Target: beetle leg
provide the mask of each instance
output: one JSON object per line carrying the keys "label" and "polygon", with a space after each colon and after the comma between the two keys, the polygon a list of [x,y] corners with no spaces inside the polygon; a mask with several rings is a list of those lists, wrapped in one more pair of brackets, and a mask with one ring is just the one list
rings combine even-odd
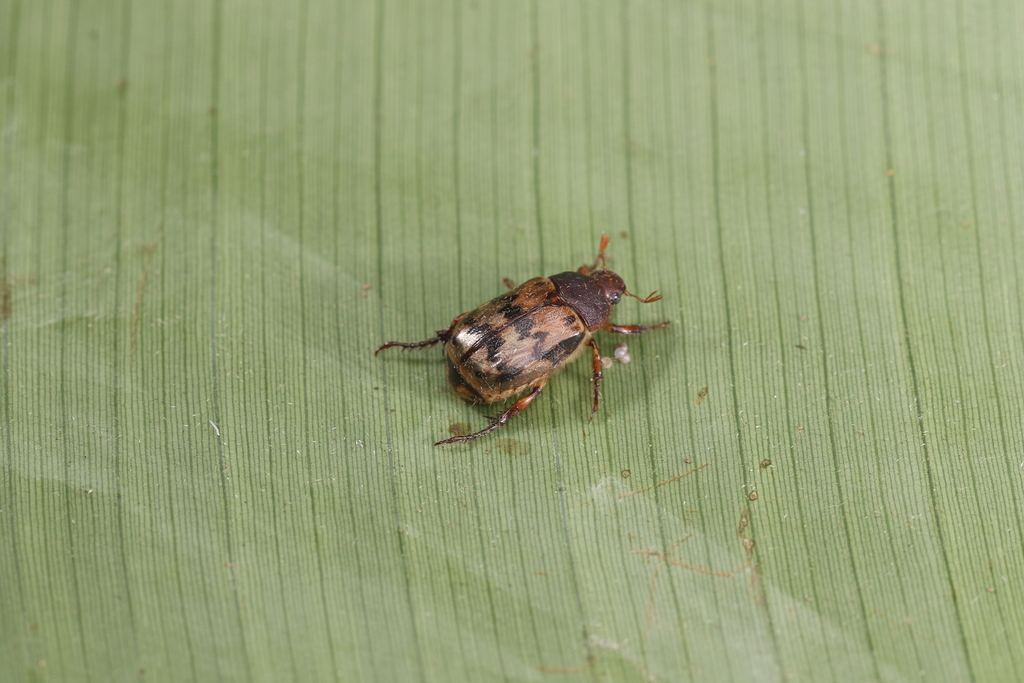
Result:
{"label": "beetle leg", "polygon": [[591,338],[588,343],[591,347],[592,351],[592,364],[593,374],[592,378],[593,386],[593,400],[592,409],[588,421],[592,421],[599,404],[599,386],[602,379],[602,364],[600,352],[595,340]]}
{"label": "beetle leg", "polygon": [[661,328],[670,324],[670,320],[659,324],[650,326],[632,325],[616,325],[608,323],[600,329],[610,332],[622,334],[639,334],[649,330]]}
{"label": "beetle leg", "polygon": [[466,314],[465,312],[456,317],[448,328],[444,330],[437,331],[435,337],[430,339],[418,342],[408,343],[392,341],[388,342],[381,346],[375,351],[375,355],[379,354],[382,350],[393,347],[412,348],[420,348],[429,347],[441,342],[446,342],[449,338],[453,330]]}
{"label": "beetle leg", "polygon": [[435,446],[443,444],[467,441],[483,436],[498,428],[503,426],[513,417],[527,408],[533,400],[537,397],[544,387],[542,383],[525,396],[516,401],[510,408],[498,416],[494,417],[489,417],[490,423],[487,427],[473,434],[455,436],[435,443]]}
{"label": "beetle leg", "polygon": [[514,282],[509,278],[507,277],[503,279],[503,284],[510,290],[511,290],[515,289],[515,285]]}

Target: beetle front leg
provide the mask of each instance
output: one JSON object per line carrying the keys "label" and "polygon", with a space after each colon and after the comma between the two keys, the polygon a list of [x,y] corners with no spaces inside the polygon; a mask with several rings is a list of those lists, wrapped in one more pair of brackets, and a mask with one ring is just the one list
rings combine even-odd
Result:
{"label": "beetle front leg", "polygon": [[662,323],[650,326],[632,325],[616,325],[608,323],[600,329],[610,332],[621,334],[639,334],[647,331],[664,327],[670,325],[670,320]]}
{"label": "beetle front leg", "polygon": [[453,330],[466,314],[466,312],[456,317],[451,324],[446,330],[437,331],[435,337],[430,339],[419,342],[407,343],[393,341],[385,343],[375,351],[375,355],[379,354],[382,350],[393,347],[412,348],[423,348],[432,346],[440,342],[446,342],[449,338]]}
{"label": "beetle front leg", "polygon": [[455,436],[435,443],[434,446],[443,444],[467,441],[483,436],[503,426],[513,417],[527,408],[533,400],[537,397],[544,387],[544,383],[542,383],[525,396],[516,401],[510,408],[497,417],[489,417],[490,423],[487,427],[480,431],[472,434]]}
{"label": "beetle front leg", "polygon": [[588,421],[592,422],[593,418],[597,411],[599,403],[599,386],[602,379],[602,361],[600,352],[595,340],[591,338],[588,343],[591,347],[592,351],[592,364],[593,374],[592,378],[593,386],[593,401],[592,408]]}

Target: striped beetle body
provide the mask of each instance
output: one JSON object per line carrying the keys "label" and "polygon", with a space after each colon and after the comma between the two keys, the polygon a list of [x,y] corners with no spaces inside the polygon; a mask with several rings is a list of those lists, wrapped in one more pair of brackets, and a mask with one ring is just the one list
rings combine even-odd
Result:
{"label": "striped beetle body", "polygon": [[[610,238],[603,234],[598,256],[592,265],[546,277],[534,278],[517,287],[505,280],[511,291],[457,317],[447,330],[438,331],[433,339],[412,343],[388,342],[377,349],[377,353],[389,347],[423,348],[443,341],[449,383],[463,399],[476,403],[491,404],[528,392],[481,431],[440,441],[435,445],[471,440],[493,431],[523,410],[537,397],[553,372],[572,360],[589,346],[592,352],[593,392],[592,419],[598,407],[602,365],[600,351],[591,333],[600,330],[623,334],[636,334],[668,325],[666,321],[655,326],[615,325],[610,322],[612,308],[624,295],[631,296],[620,277],[605,267],[605,252]],[[653,293],[640,301],[649,304],[662,298]]]}

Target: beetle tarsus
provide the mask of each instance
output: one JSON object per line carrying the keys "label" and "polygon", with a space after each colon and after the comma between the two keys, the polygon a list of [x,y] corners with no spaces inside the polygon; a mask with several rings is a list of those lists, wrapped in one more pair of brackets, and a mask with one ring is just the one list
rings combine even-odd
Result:
{"label": "beetle tarsus", "polygon": [[397,347],[408,349],[421,348],[429,347],[446,340],[438,336],[436,337],[425,341],[410,343],[398,342],[396,341],[388,342],[381,346],[375,351],[375,355],[388,348]]}
{"label": "beetle tarsus", "polygon": [[591,347],[592,351],[592,364],[593,374],[592,378],[593,386],[593,398],[592,409],[588,421],[591,423],[598,409],[599,401],[599,386],[603,376],[602,371],[602,364],[600,351],[595,340],[591,338],[588,343]]}
{"label": "beetle tarsus", "polygon": [[650,326],[632,325],[621,325],[607,324],[603,329],[609,332],[621,334],[640,334],[650,330],[661,328],[670,325],[670,320],[662,323]]}
{"label": "beetle tarsus", "polygon": [[528,394],[515,402],[511,407],[501,414],[497,416],[488,416],[489,423],[487,427],[473,434],[455,436],[435,443],[435,446],[444,444],[462,442],[472,440],[485,435],[503,426],[513,417],[527,408],[530,404],[539,394],[543,388],[544,383],[535,388]]}

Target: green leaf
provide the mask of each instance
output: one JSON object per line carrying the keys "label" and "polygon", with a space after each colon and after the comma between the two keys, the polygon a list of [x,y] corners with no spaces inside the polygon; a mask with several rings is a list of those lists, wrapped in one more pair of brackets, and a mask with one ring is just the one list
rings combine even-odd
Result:
{"label": "green leaf", "polygon": [[[5,681],[212,680],[479,681],[1024,680],[1023,484],[1024,218],[1024,5],[1006,0],[705,2],[325,2],[6,0],[0,2],[0,364],[0,670]],[[609,263],[640,296],[657,288],[663,301],[619,304],[615,322],[673,325],[627,340],[632,361],[606,369],[601,409],[590,423],[590,363],[579,361],[554,378],[537,402],[498,433],[462,445],[434,447],[459,422],[479,430],[499,407],[465,405],[447,388],[440,350],[372,354],[384,340],[420,341],[514,282],[590,263],[603,233],[610,234]],[[622,339],[598,333],[605,356]]]}

